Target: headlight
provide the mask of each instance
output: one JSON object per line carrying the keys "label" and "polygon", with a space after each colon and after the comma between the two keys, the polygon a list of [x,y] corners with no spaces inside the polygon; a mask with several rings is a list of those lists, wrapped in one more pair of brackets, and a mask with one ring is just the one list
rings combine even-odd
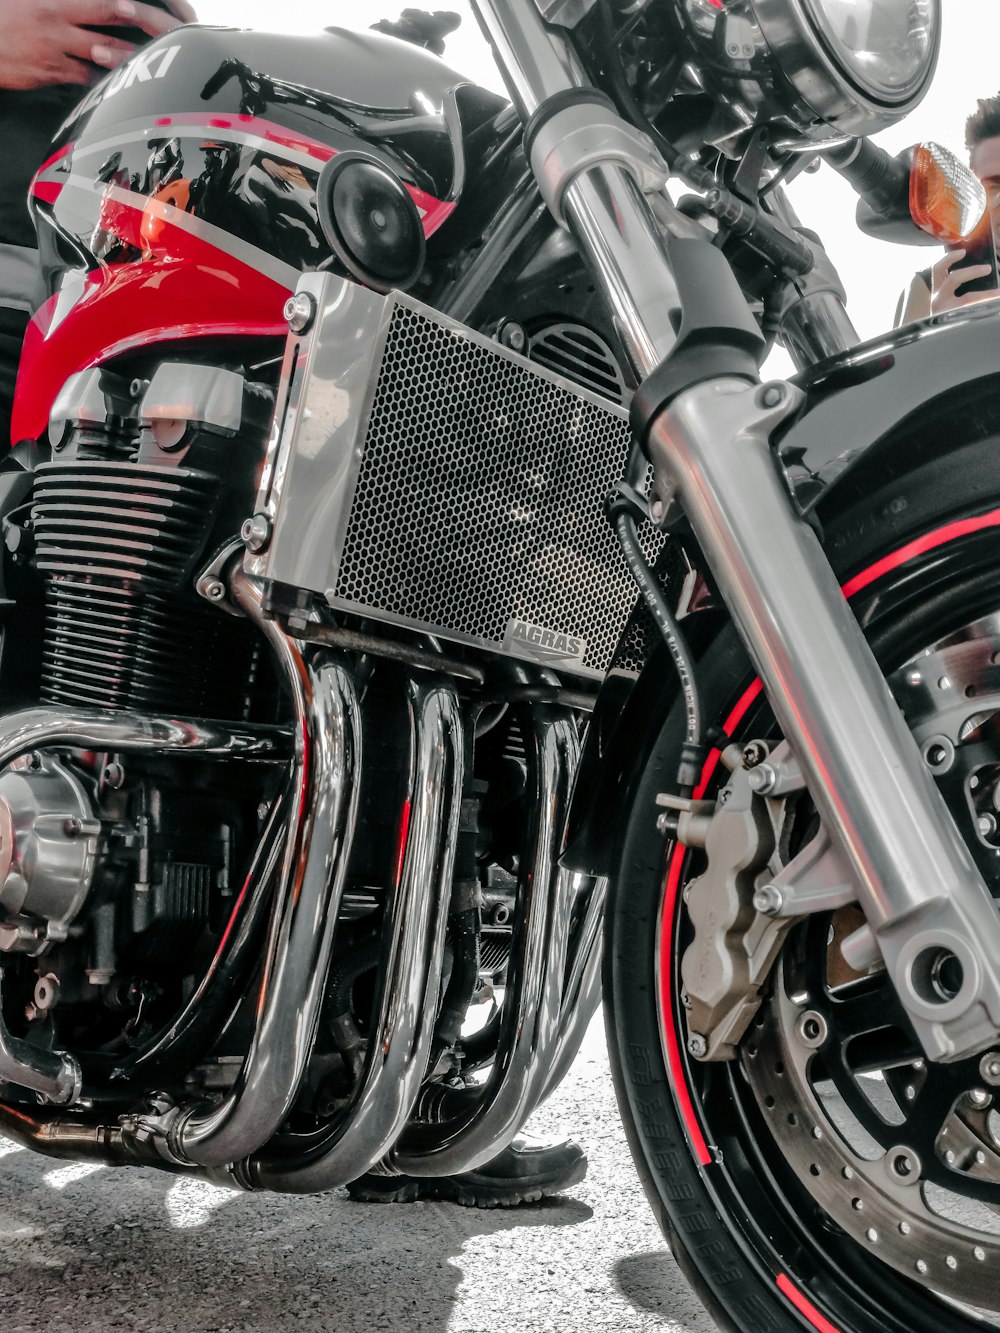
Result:
{"label": "headlight", "polygon": [[873,133],[907,114],[921,99],[934,72],[940,39],[940,0],[750,0],[751,11],[783,74],[816,117],[839,130],[853,134]]}

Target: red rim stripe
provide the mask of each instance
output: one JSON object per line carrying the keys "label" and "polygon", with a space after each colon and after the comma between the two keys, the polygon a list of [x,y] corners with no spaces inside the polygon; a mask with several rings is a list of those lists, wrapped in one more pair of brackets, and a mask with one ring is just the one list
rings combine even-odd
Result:
{"label": "red rim stripe", "polygon": [[[702,1168],[712,1163],[712,1155],[696,1115],[685,1073],[671,995],[673,961],[671,947],[675,913],[686,849],[678,842],[671,853],[665,885],[660,936],[660,999],[668,1066],[678,1105],[695,1156]],[[955,521],[909,542],[866,568],[841,586],[845,597],[850,598],[909,561],[961,538],[1000,525],[1000,508],[982,515]],[[778,1287],[799,1312],[821,1333],[840,1333],[783,1273],[776,1278]],[[722,730],[727,737],[732,735],[762,691],[762,682],[758,677],[747,688],[723,723]],[[702,799],[719,763],[721,750],[714,747],[705,762],[693,799]]]}
{"label": "red rim stripe", "polygon": [[798,1289],[785,1274],[781,1272],[776,1279],[777,1286],[782,1293],[795,1307],[804,1318],[820,1333],[840,1333],[840,1330],[824,1317],[803,1292]]}
{"label": "red rim stripe", "polygon": [[[682,844],[676,842],[669,863],[661,921],[660,966],[661,1010],[664,1016],[664,1029],[669,1067],[681,1114],[687,1128],[688,1135],[700,1165],[705,1167],[711,1163],[712,1156],[698,1121],[685,1077],[677,1027],[674,1022],[671,998],[672,976],[672,930],[686,849]],[[728,737],[735,730],[752,704],[762,691],[762,684],[758,677],[746,690],[723,724],[723,730]],[[694,793],[694,799],[701,799],[716,769],[722,751],[716,748],[710,752],[703,767],[699,783]]]}
{"label": "red rim stripe", "polygon": [[906,562],[959,538],[1000,525],[1000,509],[995,509],[987,513],[976,517],[956,521],[914,540],[870,566],[841,586],[845,596],[849,598]]}

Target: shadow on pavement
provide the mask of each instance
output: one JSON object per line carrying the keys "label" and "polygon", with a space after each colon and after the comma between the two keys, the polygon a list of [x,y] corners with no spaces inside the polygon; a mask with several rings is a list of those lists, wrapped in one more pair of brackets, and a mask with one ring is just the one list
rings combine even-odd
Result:
{"label": "shadow on pavement", "polygon": [[[54,1162],[23,1151],[6,1152],[0,1140],[0,1267],[4,1333],[90,1333],[97,1330],[183,1329],[191,1333],[235,1333],[239,1330],[429,1330],[447,1330],[462,1276],[460,1255],[467,1242],[515,1228],[544,1228],[536,1245],[544,1257],[544,1230],[578,1226],[592,1216],[591,1208],[568,1197],[514,1210],[472,1210],[447,1204],[369,1205],[351,1203],[343,1192],[294,1199],[268,1194],[243,1195],[221,1188],[145,1170],[122,1171]],[[492,1327],[517,1328],[516,1311],[506,1310]]]}
{"label": "shadow on pavement", "polygon": [[[668,1250],[664,1249],[631,1255],[618,1260],[613,1267],[613,1277],[616,1286],[623,1296],[634,1308],[663,1316],[689,1308],[695,1304],[695,1298],[690,1287],[673,1260]],[[715,1324],[700,1307],[692,1323],[682,1325],[692,1333],[715,1329]]]}

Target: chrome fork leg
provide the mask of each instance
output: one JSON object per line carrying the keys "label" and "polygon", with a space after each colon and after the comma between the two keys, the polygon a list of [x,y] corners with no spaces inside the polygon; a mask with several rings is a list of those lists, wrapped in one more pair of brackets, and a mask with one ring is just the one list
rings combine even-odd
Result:
{"label": "chrome fork leg", "polygon": [[412,1128],[390,1154],[389,1165],[394,1171],[417,1176],[438,1176],[470,1170],[483,1164],[510,1143],[542,1094],[559,1038],[562,989],[568,947],[570,906],[575,876],[558,868],[566,812],[578,750],[576,730],[567,718],[538,712],[535,717],[534,758],[536,785],[531,852],[523,858],[518,890],[517,931],[512,949],[496,1060],[480,1097],[446,1124]]}
{"label": "chrome fork leg", "polygon": [[410,682],[409,697],[412,734],[409,826],[400,881],[394,892],[384,930],[387,946],[381,971],[381,988],[360,1091],[334,1130],[298,1157],[267,1149],[238,1172],[254,1187],[291,1192],[327,1191],[350,1182],[379,1162],[399,1137],[413,1109],[430,1056],[438,1006],[463,780],[462,720],[457,696],[447,687]]}
{"label": "chrome fork leg", "polygon": [[[761,390],[738,379],[712,381],[685,391],[653,425],[649,442],[658,480],[678,486],[686,512],[746,644],[829,834],[844,856],[863,910],[877,937],[890,974],[929,1057],[950,1060],[980,1050],[1000,1033],[1000,926],[995,905],[899,711],[812,529],[794,514],[769,443],[772,430],[794,404],[797,391],[781,385],[783,404],[770,408],[777,385]],[[934,986],[935,970],[956,959],[961,980],[953,994]]]}

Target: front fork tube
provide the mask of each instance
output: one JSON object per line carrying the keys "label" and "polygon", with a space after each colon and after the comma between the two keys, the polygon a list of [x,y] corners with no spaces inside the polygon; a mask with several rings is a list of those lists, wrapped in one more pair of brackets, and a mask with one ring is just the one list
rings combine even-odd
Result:
{"label": "front fork tube", "polygon": [[[569,166],[549,163],[542,187],[559,220],[567,226],[600,285],[623,344],[640,377],[652,372],[676,342],[677,285],[665,256],[660,229],[630,161],[626,134],[608,157],[574,173]],[[471,0],[474,12],[522,118],[527,121],[546,103],[588,83],[564,32],[544,23],[533,0]],[[593,135],[578,126],[573,142],[573,151],[583,153],[613,139],[615,128],[626,128],[612,112],[597,112]],[[539,159],[532,157],[533,170],[540,174]]]}
{"label": "front fork tube", "polygon": [[[796,514],[769,445],[770,432],[794,405],[795,390],[783,388],[783,405],[766,408],[753,385],[726,376],[687,389],[655,420],[649,438],[663,498],[675,485],[833,840],[850,867],[862,908],[875,932],[892,978],[929,1057],[953,1060],[992,1043],[1000,1032],[1000,926],[990,897],[928,773],[813,532]],[[564,31],[544,23],[534,0],[471,0],[515,104],[526,122],[546,123],[545,153],[536,132],[530,157],[540,188],[588,261],[638,372],[645,377],[670,353],[676,341],[679,291],[640,180],[649,185],[649,155],[614,113],[575,93],[588,83]],[[939,983],[943,975],[962,978],[952,994]],[[634,450],[630,479],[642,472],[642,457]]]}
{"label": "front fork tube", "polygon": [[[852,882],[896,988],[929,1058],[952,1061],[993,1043],[1000,1028],[1000,924],[993,901],[907,727],[812,528],[793,511],[789,491],[769,443],[774,428],[800,402],[800,393],[788,385],[757,386],[729,377],[710,381],[685,391],[655,420],[649,438],[657,485],[673,485],[764,685],[780,726],[791,745],[826,828],[852,872]],[[940,983],[945,974],[956,980],[947,988]]]}

